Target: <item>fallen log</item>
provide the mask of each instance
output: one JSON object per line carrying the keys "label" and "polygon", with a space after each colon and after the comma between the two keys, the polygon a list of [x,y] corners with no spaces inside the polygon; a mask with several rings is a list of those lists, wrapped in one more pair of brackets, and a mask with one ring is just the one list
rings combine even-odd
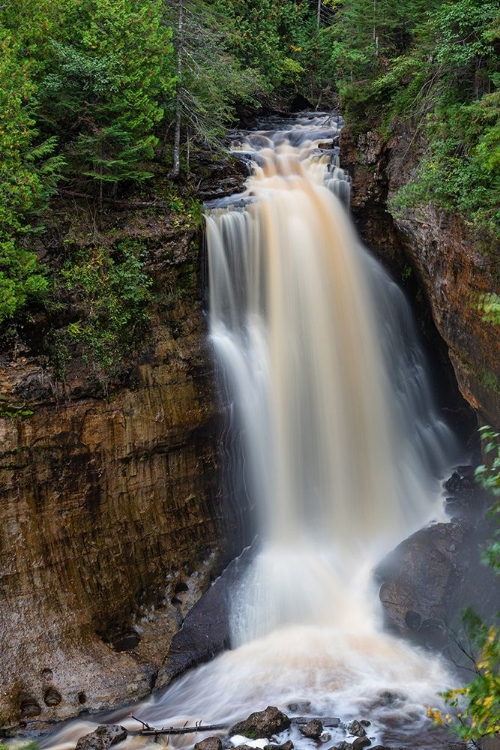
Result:
{"label": "fallen log", "polygon": [[[215,724],[203,725],[201,721],[194,726],[172,727],[165,727],[157,728],[153,727],[136,717],[130,717],[143,725],[142,730],[130,731],[129,734],[136,734],[142,736],[169,735],[178,735],[210,731],[220,731],[228,728],[228,724]],[[324,717],[319,719],[325,728],[333,728],[340,726],[340,719],[335,717]],[[292,717],[290,723],[298,725],[307,724],[311,719],[311,717]]]}
{"label": "fallen log", "polygon": [[177,735],[209,731],[218,731],[227,729],[227,724],[220,724],[202,725],[201,721],[194,726],[172,727],[164,727],[158,728],[152,727],[145,722],[133,716],[130,717],[142,724],[143,728],[141,730],[131,731],[128,734],[136,734],[142,736],[151,736],[168,734],[171,735]]}

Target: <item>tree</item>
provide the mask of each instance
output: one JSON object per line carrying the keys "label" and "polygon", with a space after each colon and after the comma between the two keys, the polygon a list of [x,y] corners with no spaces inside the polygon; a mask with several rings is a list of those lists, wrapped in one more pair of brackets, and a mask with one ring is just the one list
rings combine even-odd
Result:
{"label": "tree", "polygon": [[8,29],[0,24],[0,41],[2,53],[0,57],[0,298],[0,321],[13,316],[29,297],[39,296],[47,290],[47,282],[39,267],[35,253],[29,250],[29,236],[32,229],[31,221],[42,212],[54,188],[58,173],[63,164],[62,159],[50,156],[56,146],[53,140],[39,141],[33,117],[28,106],[33,99],[35,87],[31,79],[30,64],[23,59],[23,49]]}
{"label": "tree", "polygon": [[226,17],[202,0],[178,0],[175,4],[165,6],[165,21],[176,29],[174,40],[177,60],[176,94],[173,108],[170,102],[165,103],[167,117],[175,122],[174,134],[173,167],[170,176],[176,178],[180,171],[181,132],[184,127],[187,137],[207,146],[218,146],[226,128],[235,118],[235,104],[251,100],[265,84],[255,69],[249,68],[243,69],[234,55],[230,54],[227,41],[228,31]]}
{"label": "tree", "polygon": [[159,142],[155,131],[164,114],[161,102],[173,92],[173,84],[171,31],[163,22],[163,5],[155,0],[84,0],[67,13],[60,41],[51,40],[52,56],[39,88],[40,119],[44,127],[58,133],[63,132],[63,145],[71,172],[90,178],[99,184],[101,199],[105,183],[113,186],[126,181],[140,182],[152,176],[150,165]]}

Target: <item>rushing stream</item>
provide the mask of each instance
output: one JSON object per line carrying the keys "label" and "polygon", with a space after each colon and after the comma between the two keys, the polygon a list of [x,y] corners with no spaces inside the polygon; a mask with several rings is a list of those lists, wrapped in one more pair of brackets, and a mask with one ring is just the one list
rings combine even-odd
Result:
{"label": "rushing stream", "polygon": [[[234,649],[180,678],[162,694],[134,708],[134,714],[154,726],[169,726],[198,721],[230,723],[271,704],[286,710],[289,703],[310,701],[312,715],[370,719],[373,742],[412,739],[425,722],[425,704],[436,704],[436,693],[447,685],[448,675],[439,660],[383,632],[371,575],[374,565],[403,538],[440,515],[439,482],[454,456],[454,439],[434,409],[424,360],[415,335],[408,306],[400,290],[360,244],[348,219],[349,179],[339,167],[332,149],[318,147],[337,135],[342,120],[324,115],[280,122],[275,131],[245,134],[233,147],[255,165],[244,195],[206,209],[210,288],[210,337],[223,384],[232,435],[241,443],[227,475],[240,477],[258,533],[258,552],[233,594],[231,626]],[[68,742],[70,729],[60,733],[56,744]],[[193,735],[169,742],[193,744]]]}

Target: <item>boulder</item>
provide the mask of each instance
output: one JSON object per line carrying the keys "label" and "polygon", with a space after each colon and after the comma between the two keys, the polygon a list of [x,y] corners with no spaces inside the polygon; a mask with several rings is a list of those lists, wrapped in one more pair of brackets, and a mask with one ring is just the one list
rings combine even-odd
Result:
{"label": "boulder", "polygon": [[288,741],[282,744],[270,744],[265,746],[263,750],[294,750],[294,745],[292,741],[288,739]]}
{"label": "boulder", "polygon": [[119,725],[100,725],[94,731],[80,738],[77,743],[75,750],[106,750],[113,745],[126,739],[128,734],[126,729]]}
{"label": "boulder", "polygon": [[322,722],[318,719],[312,719],[305,725],[300,727],[300,732],[306,737],[313,739],[319,739],[323,732],[323,726]]}
{"label": "boulder", "polygon": [[361,722],[355,720],[350,722],[347,726],[347,730],[349,734],[354,735],[358,737],[366,737],[366,732]]}
{"label": "boulder", "polygon": [[268,706],[265,710],[253,713],[244,721],[238,723],[229,730],[229,734],[233,735],[237,734],[254,739],[269,737],[274,734],[278,734],[289,727],[291,723],[290,718],[280,711],[276,707]]}
{"label": "boulder", "polygon": [[213,736],[214,737],[209,737],[199,742],[194,745],[194,750],[222,750],[222,743],[220,738]]}
{"label": "boulder", "polygon": [[355,750],[363,750],[361,749],[371,745],[371,741],[365,736],[361,736],[359,737],[355,737],[357,738],[353,741],[352,746]]}
{"label": "boulder", "polygon": [[418,633],[419,639],[429,645],[442,645],[442,640],[446,633],[446,624],[449,620],[450,603],[454,590],[460,582],[464,572],[462,568],[466,557],[463,553],[464,544],[473,527],[465,520],[455,522],[434,524],[417,532],[401,543],[376,569],[376,575],[381,583],[380,596],[388,626],[400,634],[410,635]]}

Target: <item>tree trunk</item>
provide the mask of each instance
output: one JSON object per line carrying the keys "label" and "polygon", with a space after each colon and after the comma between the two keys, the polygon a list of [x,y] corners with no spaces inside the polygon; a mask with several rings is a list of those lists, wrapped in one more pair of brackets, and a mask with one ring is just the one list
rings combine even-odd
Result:
{"label": "tree trunk", "polygon": [[183,0],[179,0],[179,12],[177,36],[177,84],[176,107],[176,113],[174,141],[173,167],[170,173],[170,178],[175,179],[179,176],[180,170],[180,154],[181,132],[181,85],[182,67],[183,45],[184,29],[183,31],[184,11]]}

